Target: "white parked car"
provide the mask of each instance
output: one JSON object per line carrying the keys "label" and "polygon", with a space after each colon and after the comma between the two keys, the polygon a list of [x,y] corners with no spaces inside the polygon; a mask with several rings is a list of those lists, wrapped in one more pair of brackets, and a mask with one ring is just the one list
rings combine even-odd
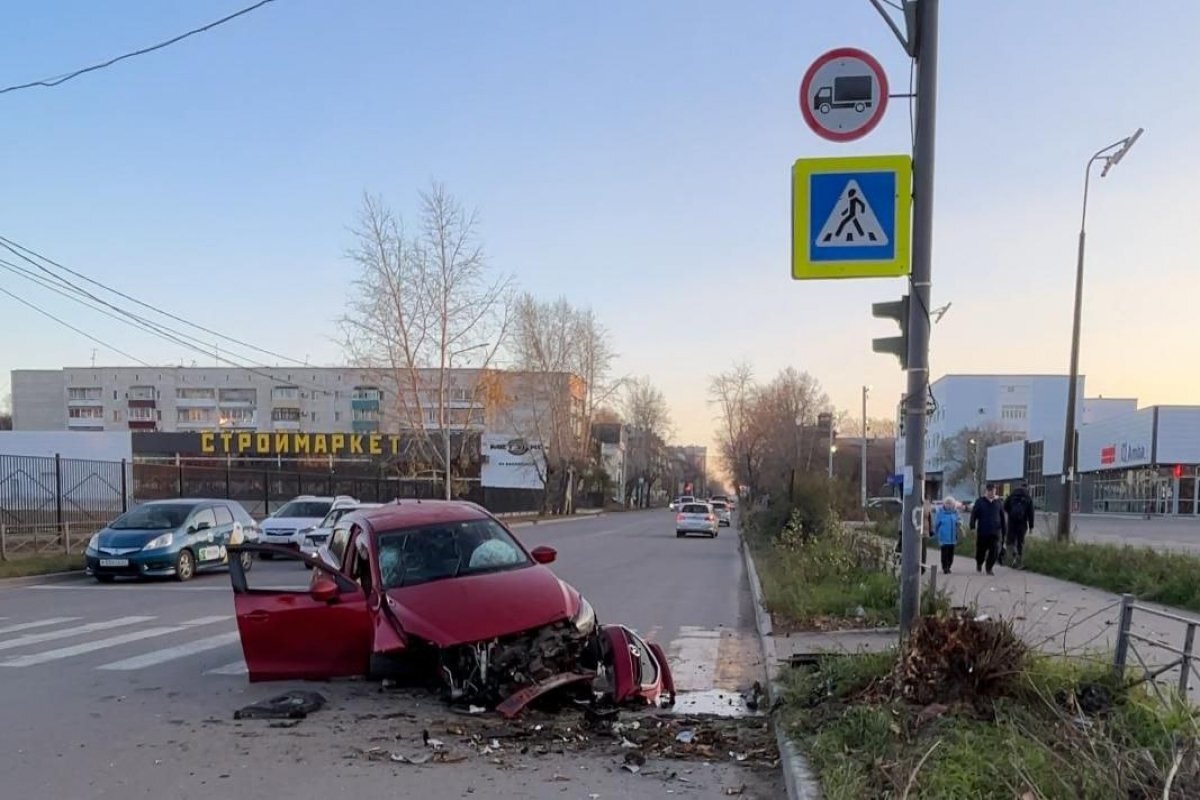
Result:
{"label": "white parked car", "polygon": [[318,556],[322,546],[328,543],[337,522],[347,514],[359,510],[380,507],[384,504],[378,503],[335,504],[316,527],[301,532],[300,550],[303,554],[311,556]]}
{"label": "white parked car", "polygon": [[[358,505],[358,500],[349,496],[325,497],[302,495],[291,500],[263,521],[260,526],[262,543],[300,549],[304,535],[321,524],[324,519],[333,508]],[[262,558],[269,559],[272,554],[263,553]]]}
{"label": "white parked car", "polygon": [[690,533],[705,534],[711,537],[716,537],[719,533],[719,522],[716,514],[709,504],[702,502],[692,502],[681,505],[676,517],[676,534],[679,539]]}
{"label": "white parked car", "polygon": [[732,513],[728,503],[724,501],[714,499],[709,503],[718,519],[718,526],[731,526]]}

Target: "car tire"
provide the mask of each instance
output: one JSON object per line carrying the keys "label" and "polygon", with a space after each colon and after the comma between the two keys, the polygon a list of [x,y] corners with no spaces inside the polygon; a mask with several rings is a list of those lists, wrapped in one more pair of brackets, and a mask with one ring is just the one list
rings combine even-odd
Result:
{"label": "car tire", "polygon": [[196,570],[196,565],[195,558],[191,551],[185,548],[180,551],[176,558],[175,567],[175,579],[180,582],[185,582],[194,577]]}
{"label": "car tire", "polygon": [[685,532],[677,531],[676,533],[676,537],[678,538],[682,538],[685,536]]}
{"label": "car tire", "polygon": [[106,584],[115,582],[115,576],[111,575],[97,574],[93,576],[97,582]]}

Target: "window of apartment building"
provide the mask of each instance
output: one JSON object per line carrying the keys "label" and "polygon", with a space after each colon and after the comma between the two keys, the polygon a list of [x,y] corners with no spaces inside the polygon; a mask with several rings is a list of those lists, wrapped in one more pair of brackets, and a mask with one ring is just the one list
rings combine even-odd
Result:
{"label": "window of apartment building", "polygon": [[356,386],[353,391],[351,397],[352,400],[373,400],[377,401],[382,399],[382,392],[379,388],[370,386]]}
{"label": "window of apartment building", "polygon": [[1001,419],[1006,420],[1017,421],[1026,419],[1027,415],[1027,407],[1024,405],[1003,405],[1001,409]]}
{"label": "window of apartment building", "polygon": [[352,409],[352,421],[379,421],[380,417],[380,413],[378,409]]}
{"label": "window of apartment building", "polygon": [[300,422],[301,418],[301,413],[299,409],[295,408],[276,408],[272,410],[272,420],[276,422]]}
{"label": "window of apartment building", "polygon": [[471,391],[465,388],[456,388],[458,387],[449,389],[449,398],[451,402],[467,402],[471,400]]}
{"label": "window of apartment building", "polygon": [[335,411],[334,414],[334,421],[336,422],[341,421],[341,412],[339,411]]}
{"label": "window of apartment building", "polygon": [[114,409],[112,415],[112,419],[114,422],[118,422],[122,421],[122,415],[120,410]]}
{"label": "window of apartment building", "polygon": [[482,409],[471,409],[453,408],[448,410],[450,424],[455,426],[472,425],[483,425],[483,413]]}
{"label": "window of apartment building", "polygon": [[176,391],[176,398],[183,400],[216,400],[215,389],[209,388],[178,388]]}
{"label": "window of apartment building", "polygon": [[133,400],[156,400],[156,395],[155,387],[150,386],[131,386],[127,394],[128,399]]}
{"label": "window of apartment building", "polygon": [[67,410],[70,419],[92,419],[103,420],[103,408],[99,406],[83,406],[81,407],[73,407]]}
{"label": "window of apartment building", "polygon": [[219,398],[222,403],[256,403],[257,399],[257,391],[252,388],[223,388],[219,390]]}
{"label": "window of apartment building", "polygon": [[272,388],[272,399],[275,401],[298,401],[300,398],[300,391],[298,387],[294,386],[277,386]]}
{"label": "window of apartment building", "polygon": [[154,421],[155,417],[156,409],[150,408],[142,408],[132,408],[128,409],[128,419],[131,421]]}
{"label": "window of apartment building", "polygon": [[214,420],[213,410],[209,408],[179,408],[177,411],[177,418],[178,422],[187,423],[210,423]]}
{"label": "window of apartment building", "polygon": [[311,412],[310,417],[312,422],[316,422],[317,420],[317,412],[313,411],[315,412]]}
{"label": "window of apartment building", "polygon": [[240,407],[221,407],[220,412],[221,424],[226,425],[253,424],[256,412],[254,408]]}
{"label": "window of apartment building", "polygon": [[77,401],[98,401],[102,400],[102,389],[99,387],[73,387],[68,389],[68,400]]}

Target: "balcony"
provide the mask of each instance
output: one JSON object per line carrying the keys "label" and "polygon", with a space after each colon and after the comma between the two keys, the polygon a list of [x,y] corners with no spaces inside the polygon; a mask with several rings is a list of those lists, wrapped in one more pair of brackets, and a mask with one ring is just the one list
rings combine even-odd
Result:
{"label": "balcony", "polygon": [[87,399],[79,398],[68,399],[67,403],[68,407],[82,407],[95,406],[103,402],[102,397],[99,396]]}
{"label": "balcony", "polygon": [[69,418],[67,422],[69,429],[102,430],[104,425],[104,419],[100,417],[86,417],[82,418]]}
{"label": "balcony", "polygon": [[157,423],[153,420],[128,420],[128,428],[132,431],[153,431],[157,430]]}
{"label": "balcony", "polygon": [[273,431],[301,431],[301,422],[298,420],[273,420],[271,424]]}
{"label": "balcony", "polygon": [[379,420],[352,420],[352,431],[355,433],[371,433],[379,431],[380,425]]}
{"label": "balcony", "polygon": [[176,397],[175,404],[177,408],[213,408],[217,406],[217,401],[215,397],[199,398],[184,398]]}
{"label": "balcony", "polygon": [[215,425],[215,419],[206,419],[202,420],[177,420],[176,425],[177,429],[190,431],[197,430],[207,430],[212,429]]}
{"label": "balcony", "polygon": [[380,401],[377,399],[351,399],[351,410],[379,410],[380,406]]}

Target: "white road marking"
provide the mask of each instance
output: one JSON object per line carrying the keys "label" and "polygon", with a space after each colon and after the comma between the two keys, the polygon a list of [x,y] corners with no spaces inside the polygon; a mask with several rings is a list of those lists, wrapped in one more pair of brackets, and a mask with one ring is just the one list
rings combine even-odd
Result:
{"label": "white road marking", "polygon": [[0,634],[5,634],[39,627],[43,627],[77,621],[80,617],[54,617],[25,623],[21,623],[0,627]]}
{"label": "white road marking", "polygon": [[247,666],[244,660],[241,660],[216,668],[207,671],[203,674],[220,675],[242,675],[247,674],[248,670]]}
{"label": "white road marking", "polygon": [[239,635],[236,631],[196,640],[176,646],[162,649],[100,666],[97,669],[122,671],[142,669],[209,650],[227,646],[239,642]]}
{"label": "white road marking", "polygon": [[677,691],[692,691],[711,688],[715,680],[721,642],[721,631],[683,625],[680,629],[680,635],[670,643],[668,650],[668,658]]}
{"label": "white road marking", "polygon": [[137,624],[154,620],[155,616],[130,616],[99,622],[86,624],[62,630],[31,634],[27,634],[5,641],[0,641],[0,650],[16,648],[38,643],[77,636],[109,629]]}
{"label": "white road marking", "polygon": [[231,618],[225,615],[198,618],[178,625],[144,629],[116,636],[43,652],[13,658],[0,663],[0,667],[27,667],[81,655],[99,650],[131,643],[145,639],[184,631],[190,628],[227,620]]}

